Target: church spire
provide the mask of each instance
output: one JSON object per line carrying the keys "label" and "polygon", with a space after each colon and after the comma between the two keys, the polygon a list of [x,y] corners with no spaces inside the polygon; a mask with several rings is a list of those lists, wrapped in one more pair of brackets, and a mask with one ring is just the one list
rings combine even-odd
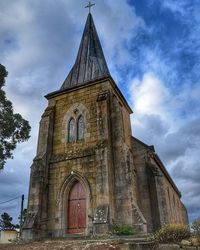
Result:
{"label": "church spire", "polygon": [[87,19],[83,34],[80,45],[77,57],[75,63],[67,77],[62,85],[61,89],[65,89],[73,87],[84,84],[91,81],[101,79],[110,75],[105,58],[103,52],[99,39],[94,23],[91,13],[89,13]]}

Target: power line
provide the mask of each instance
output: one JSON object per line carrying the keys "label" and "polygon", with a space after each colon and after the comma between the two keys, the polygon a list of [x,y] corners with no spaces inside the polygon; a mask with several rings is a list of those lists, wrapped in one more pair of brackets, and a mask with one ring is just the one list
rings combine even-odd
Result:
{"label": "power line", "polygon": [[0,203],[0,205],[3,204],[10,202],[17,199],[21,198],[21,196],[17,196],[19,197],[16,197],[6,201]]}

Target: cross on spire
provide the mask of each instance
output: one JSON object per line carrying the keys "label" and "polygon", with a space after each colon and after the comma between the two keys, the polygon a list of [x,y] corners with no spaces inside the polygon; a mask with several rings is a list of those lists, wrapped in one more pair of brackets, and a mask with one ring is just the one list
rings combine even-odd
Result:
{"label": "cross on spire", "polygon": [[85,8],[89,8],[89,13],[91,13],[91,6],[92,8],[95,4],[90,2],[90,0],[87,6],[85,6]]}

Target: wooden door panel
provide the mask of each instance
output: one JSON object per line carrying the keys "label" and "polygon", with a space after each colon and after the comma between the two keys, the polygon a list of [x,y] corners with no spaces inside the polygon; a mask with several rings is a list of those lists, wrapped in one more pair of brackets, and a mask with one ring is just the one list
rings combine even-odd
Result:
{"label": "wooden door panel", "polygon": [[80,182],[76,182],[72,187],[69,194],[68,203],[68,233],[75,234],[79,233],[83,233],[85,232],[86,224],[86,195],[83,187]]}
{"label": "wooden door panel", "polygon": [[77,200],[78,198],[78,190],[79,188],[77,184],[75,184],[72,188],[69,194],[69,200]]}
{"label": "wooden door panel", "polygon": [[71,200],[73,201],[69,201],[68,217],[68,226],[69,224],[68,228],[77,228],[78,224],[78,220],[77,216],[78,210],[77,203],[76,199],[75,201]]}
{"label": "wooden door panel", "polygon": [[85,200],[79,200],[78,209],[78,227],[81,228],[85,228],[86,226],[86,215],[85,210],[86,212],[86,207]]}
{"label": "wooden door panel", "polygon": [[81,199],[86,199],[86,195],[84,190],[81,184],[79,182],[78,191],[78,198]]}

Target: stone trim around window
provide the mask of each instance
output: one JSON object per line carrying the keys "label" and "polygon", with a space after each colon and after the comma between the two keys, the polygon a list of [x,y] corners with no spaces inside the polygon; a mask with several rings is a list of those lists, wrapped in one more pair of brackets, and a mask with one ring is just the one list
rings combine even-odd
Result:
{"label": "stone trim around window", "polygon": [[63,120],[62,131],[62,143],[73,143],[81,141],[87,141],[90,136],[89,129],[89,112],[87,108],[81,103],[75,103],[75,104],[71,106],[69,110],[66,113]]}

